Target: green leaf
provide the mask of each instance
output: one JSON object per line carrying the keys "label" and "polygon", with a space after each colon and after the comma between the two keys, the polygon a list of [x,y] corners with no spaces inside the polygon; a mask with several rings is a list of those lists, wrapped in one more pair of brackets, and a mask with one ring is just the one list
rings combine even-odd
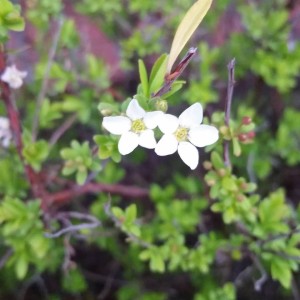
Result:
{"label": "green leaf", "polygon": [[15,267],[15,271],[18,279],[24,279],[25,275],[26,276],[28,269],[28,262],[25,256],[20,256],[16,262]]}
{"label": "green leaf", "polygon": [[229,177],[227,176],[223,178],[221,183],[223,188],[226,190],[231,191],[238,191],[238,187],[236,183],[236,181],[233,177]]}
{"label": "green leaf", "polygon": [[167,73],[171,72],[172,67],[178,56],[188,41],[203,19],[210,7],[213,0],[198,0],[188,11],[185,15],[180,24],[175,34],[172,44],[168,61],[167,69]]}
{"label": "green leaf", "polygon": [[181,89],[186,82],[187,81],[180,80],[178,80],[174,82],[173,83],[169,92],[165,93],[163,96],[165,99],[171,96]]}
{"label": "green leaf", "polygon": [[82,185],[85,183],[87,176],[87,171],[86,169],[82,169],[82,170],[77,172],[76,175],[76,180],[77,184]]}
{"label": "green leaf", "polygon": [[122,209],[118,207],[112,207],[111,210],[114,215],[118,218],[122,218],[124,217],[124,213]]}
{"label": "green leaf", "polygon": [[162,85],[163,84],[166,73],[166,69],[167,59],[168,58],[167,54],[163,54],[157,59],[151,71],[149,83],[150,85],[149,94],[153,93],[159,89]]}
{"label": "green leaf", "polygon": [[85,279],[81,272],[77,269],[72,269],[64,276],[63,277],[63,283],[62,281],[63,287],[66,291],[71,292],[75,294],[82,292],[86,290],[87,286]]}
{"label": "green leaf", "polygon": [[234,137],[232,140],[233,144],[233,152],[235,156],[239,157],[241,154],[241,147],[239,142],[237,138]]}
{"label": "green leaf", "polygon": [[224,168],[224,164],[223,160],[219,154],[215,151],[213,153],[212,151],[211,157],[211,161],[213,165],[213,166],[215,169],[219,169]]}
{"label": "green leaf", "polygon": [[150,95],[149,90],[149,86],[148,77],[146,69],[144,62],[140,59],[138,61],[139,72],[141,83],[142,84],[143,94],[147,97],[151,96]]}
{"label": "green leaf", "polygon": [[273,279],[277,279],[282,285],[284,287],[288,289],[291,285],[292,274],[288,261],[275,257],[277,258],[274,257],[271,262],[271,274]]}
{"label": "green leaf", "polygon": [[131,223],[135,221],[137,216],[137,209],[136,204],[132,204],[126,208],[125,213],[126,222]]}
{"label": "green leaf", "polygon": [[165,271],[165,264],[163,259],[160,254],[156,253],[152,253],[150,261],[150,268],[153,272],[154,271],[162,273]]}

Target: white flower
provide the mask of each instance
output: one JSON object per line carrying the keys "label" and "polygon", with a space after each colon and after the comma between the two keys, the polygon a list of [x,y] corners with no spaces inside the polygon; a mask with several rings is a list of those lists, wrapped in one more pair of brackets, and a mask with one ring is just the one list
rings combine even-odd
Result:
{"label": "white flower", "polygon": [[169,114],[165,114],[160,117],[160,121],[158,125],[159,128],[164,134],[158,143],[155,149],[156,154],[162,156],[173,154],[178,150],[178,153],[184,163],[188,165],[192,170],[197,167],[199,160],[199,154],[197,148],[194,146],[203,147],[215,143],[218,139],[219,135],[218,131],[215,127],[207,125],[200,125],[203,118],[203,111],[200,103],[195,103],[180,114],[179,118]]}
{"label": "white flower", "polygon": [[129,154],[139,145],[146,148],[150,149],[154,149],[156,145],[156,141],[154,137],[153,129],[157,127],[159,118],[163,113],[161,111],[157,111],[147,112],[141,107],[136,99],[132,99],[130,102],[126,111],[126,116],[116,116],[104,117],[103,122],[103,127],[113,134],[117,135],[121,135],[118,145],[119,152],[123,155]]}
{"label": "white flower", "polygon": [[1,76],[1,80],[7,83],[11,88],[16,89],[20,88],[23,83],[23,79],[27,76],[27,72],[18,70],[15,65],[14,65],[6,67],[6,68]]}
{"label": "white flower", "polygon": [[12,134],[10,128],[9,120],[8,119],[4,117],[0,117],[0,143],[3,147],[7,148],[9,145],[12,138]]}

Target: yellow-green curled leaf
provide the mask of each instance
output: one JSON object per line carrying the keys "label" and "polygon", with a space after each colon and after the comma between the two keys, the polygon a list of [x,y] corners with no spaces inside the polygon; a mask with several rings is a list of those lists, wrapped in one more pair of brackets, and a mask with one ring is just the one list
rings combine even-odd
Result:
{"label": "yellow-green curled leaf", "polygon": [[181,51],[188,41],[203,19],[210,7],[213,0],[198,0],[188,11],[183,18],[175,34],[172,44],[169,57],[167,68],[167,73],[170,73],[173,65]]}

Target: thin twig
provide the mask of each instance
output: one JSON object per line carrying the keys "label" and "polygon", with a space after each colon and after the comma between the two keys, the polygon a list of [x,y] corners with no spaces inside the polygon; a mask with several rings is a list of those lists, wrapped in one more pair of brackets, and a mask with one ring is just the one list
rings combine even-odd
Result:
{"label": "thin twig", "polygon": [[[11,91],[7,83],[0,81],[0,88],[1,98],[3,101],[6,108],[7,113],[10,123],[11,130],[13,134],[17,152],[22,163],[24,167],[25,172],[27,179],[30,184],[31,189],[35,198],[39,198],[43,199],[43,196],[45,192],[43,187],[41,184],[40,179],[37,173],[33,170],[31,166],[26,163],[23,156],[23,149],[22,132],[20,119],[19,112],[12,96]],[[6,65],[6,59],[5,50],[2,46],[0,49],[0,73],[4,72]]]}
{"label": "thin twig", "polygon": [[114,262],[112,268],[112,269],[109,275],[107,276],[104,287],[100,294],[97,296],[97,300],[104,300],[108,296],[111,289],[113,285],[114,280],[114,276],[120,267],[118,262]]}
{"label": "thin twig", "polygon": [[0,269],[2,269],[7,261],[13,253],[13,251],[14,250],[10,249],[8,250],[7,250],[5,254],[1,257],[0,262]]}
{"label": "thin twig", "polygon": [[69,128],[73,125],[77,118],[77,113],[73,113],[67,120],[54,132],[49,141],[49,145],[52,146],[56,144],[57,142]]}
{"label": "thin twig", "polygon": [[52,194],[48,194],[46,198],[49,205],[56,205],[63,204],[69,202],[72,198],[89,193],[94,193],[105,192],[107,193],[121,195],[125,197],[138,198],[144,198],[149,196],[149,192],[147,189],[119,184],[114,184],[92,183],[88,183],[82,186],[77,186],[77,185],[73,188]]}
{"label": "thin twig", "polygon": [[295,276],[293,276],[292,281],[291,287],[293,296],[294,298],[294,300],[300,300],[300,294],[299,287],[296,281]]}
{"label": "thin twig", "polygon": [[47,92],[48,85],[50,73],[51,68],[54,61],[55,56],[61,32],[62,27],[64,22],[64,18],[60,17],[58,21],[58,26],[54,36],[53,39],[52,45],[49,52],[48,56],[48,60],[47,64],[43,78],[42,86],[37,98],[32,130],[32,140],[35,141],[37,137],[39,126],[39,116],[42,104],[45,99],[45,96]]}
{"label": "thin twig", "polygon": [[26,296],[27,292],[32,285],[36,284],[39,288],[40,292],[41,290],[42,296],[41,294],[42,299],[47,299],[49,298],[47,288],[43,279],[40,274],[35,274],[24,283],[17,297],[18,300],[22,300],[27,299]]}
{"label": "thin twig", "polygon": [[71,258],[74,254],[75,256],[75,249],[71,246],[70,241],[70,235],[66,235],[64,238],[64,252],[65,250],[64,256],[64,260],[63,264],[62,269],[67,276],[67,273],[71,268],[75,266],[75,264],[72,260]]}
{"label": "thin twig", "polygon": [[[234,89],[235,81],[234,75],[235,65],[235,58],[233,58],[228,64],[227,66],[228,70],[228,79],[227,92],[227,96],[225,108],[225,124],[228,128],[230,124],[231,105],[232,103],[232,98]],[[231,165],[229,151],[229,141],[224,140],[224,158],[225,166],[230,167]]]}
{"label": "thin twig", "polygon": [[234,285],[238,287],[240,287],[241,286],[244,279],[245,278],[249,277],[250,275],[253,271],[253,266],[249,266],[247,267],[242,271],[238,274],[234,281]]}
{"label": "thin twig", "polygon": [[269,236],[267,239],[259,241],[256,243],[261,247],[265,245],[265,244],[273,241],[279,239],[289,239],[295,234],[300,233],[300,228],[298,227],[295,228],[290,231],[291,232],[285,233],[274,235]]}
{"label": "thin twig", "polygon": [[256,266],[260,272],[261,273],[261,277],[257,280],[256,280],[254,285],[255,291],[261,291],[262,287],[268,279],[268,275],[265,269],[257,256],[253,254],[254,255],[251,255],[253,261]]}
{"label": "thin twig", "polygon": [[163,85],[152,97],[158,97],[170,91],[173,83],[182,73],[189,63],[196,53],[197,52],[197,48],[191,47],[188,51],[184,57],[175,68],[172,72],[171,74],[167,74],[166,78],[165,76],[165,81]]}
{"label": "thin twig", "polygon": [[82,223],[77,225],[73,225],[70,221],[68,224],[72,224],[67,227],[62,229],[55,233],[45,233],[45,237],[50,238],[55,238],[59,237],[64,234],[67,233],[75,232],[84,229],[90,229],[95,228],[101,225],[101,223],[96,217],[86,214],[75,212],[63,212],[65,213],[61,213],[57,214],[56,219],[64,221],[66,220],[69,221],[69,218],[72,218],[80,220],[86,220],[90,222],[88,223]]}

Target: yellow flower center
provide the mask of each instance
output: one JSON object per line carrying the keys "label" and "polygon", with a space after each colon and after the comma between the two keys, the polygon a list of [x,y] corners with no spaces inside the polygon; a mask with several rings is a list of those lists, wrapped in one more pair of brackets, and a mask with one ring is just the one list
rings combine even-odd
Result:
{"label": "yellow flower center", "polygon": [[143,121],[141,120],[143,119],[138,119],[133,121],[131,127],[131,131],[135,133],[140,133],[146,129],[146,127]]}
{"label": "yellow flower center", "polygon": [[188,129],[183,127],[179,127],[176,131],[175,134],[174,134],[178,142],[186,141],[187,139],[188,133]]}

